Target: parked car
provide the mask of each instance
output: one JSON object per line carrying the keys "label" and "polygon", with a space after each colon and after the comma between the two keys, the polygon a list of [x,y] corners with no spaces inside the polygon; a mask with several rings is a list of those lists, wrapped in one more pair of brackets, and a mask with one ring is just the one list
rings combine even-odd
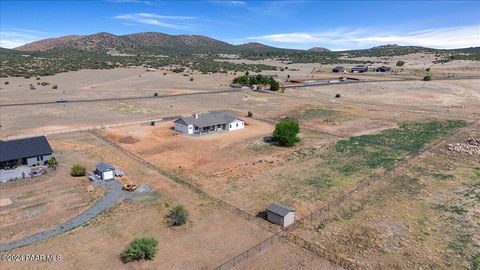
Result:
{"label": "parked car", "polygon": [[65,102],[67,102],[67,99],[63,98],[61,98],[56,101],[56,102],[60,103]]}

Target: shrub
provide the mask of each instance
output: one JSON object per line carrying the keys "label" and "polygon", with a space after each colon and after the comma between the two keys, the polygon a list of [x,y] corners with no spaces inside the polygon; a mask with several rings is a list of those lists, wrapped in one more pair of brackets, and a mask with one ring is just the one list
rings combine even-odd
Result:
{"label": "shrub", "polygon": [[340,98],[341,96],[341,94],[337,93],[335,96],[335,98]]}
{"label": "shrub", "polygon": [[140,238],[137,238],[132,241],[127,248],[122,251],[121,255],[122,261],[126,263],[136,260],[138,261],[143,259],[152,260],[155,256],[157,252],[158,241],[152,237],[144,237]]}
{"label": "shrub", "polygon": [[151,121],[150,124],[151,126],[155,126],[155,121]]}
{"label": "shrub", "polygon": [[36,77],[36,80],[40,80],[40,77]]}
{"label": "shrub", "polygon": [[58,89],[58,86],[56,85],[54,85],[53,84],[52,89]]}
{"label": "shrub", "polygon": [[179,226],[185,224],[188,218],[188,212],[184,207],[183,205],[177,205],[177,206],[173,208],[167,216],[167,217],[169,220],[169,224],[172,226]]}
{"label": "shrub", "polygon": [[191,76],[190,81],[194,81],[194,78],[192,77]]}
{"label": "shrub", "polygon": [[74,164],[72,168],[71,169],[71,175],[75,177],[84,176],[86,175],[86,168],[82,166],[79,164]]}
{"label": "shrub", "polygon": [[270,78],[270,90],[274,91],[278,91],[279,89],[279,82],[276,81],[272,78]]}
{"label": "shrub", "polygon": [[425,71],[429,72],[431,69],[432,68],[429,68],[425,69]]}
{"label": "shrub", "polygon": [[274,131],[273,134],[273,139],[278,145],[283,146],[289,147],[294,145],[300,141],[300,140],[297,136],[300,130],[300,128],[298,122],[291,120],[281,120],[276,126]]}
{"label": "shrub", "polygon": [[4,84],[7,85],[9,84],[9,81],[5,81]]}
{"label": "shrub", "polygon": [[55,158],[53,157],[51,157],[47,162],[48,166],[51,167],[55,167],[57,166],[57,162]]}
{"label": "shrub", "polygon": [[400,67],[404,65],[406,63],[403,61],[397,61],[396,66],[399,66]]}
{"label": "shrub", "polygon": [[166,73],[165,71],[163,74],[164,76],[168,74]]}
{"label": "shrub", "polygon": [[423,80],[426,81],[431,81],[432,79],[431,75],[427,75],[425,76],[424,76]]}
{"label": "shrub", "polygon": [[158,95],[158,93],[156,91],[153,96],[157,97]]}
{"label": "shrub", "polygon": [[46,86],[50,84],[51,83],[46,82],[42,82],[41,84],[42,86]]}
{"label": "shrub", "polygon": [[247,116],[249,117],[253,117],[253,113],[250,111],[248,111]]}

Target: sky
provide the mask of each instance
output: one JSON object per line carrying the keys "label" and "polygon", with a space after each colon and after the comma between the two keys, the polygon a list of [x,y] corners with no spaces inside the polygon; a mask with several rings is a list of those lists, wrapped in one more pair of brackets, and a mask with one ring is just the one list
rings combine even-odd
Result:
{"label": "sky", "polygon": [[480,1],[272,1],[213,1],[153,1],[134,0],[40,1],[18,1],[0,0],[0,47],[11,48],[42,39],[67,35],[86,35],[101,32],[107,32],[118,35],[142,32],[158,32],[173,34],[203,35],[233,44],[257,42],[277,47],[303,49],[314,47],[323,47],[333,50],[359,49],[388,44],[410,45],[449,49],[480,46]]}

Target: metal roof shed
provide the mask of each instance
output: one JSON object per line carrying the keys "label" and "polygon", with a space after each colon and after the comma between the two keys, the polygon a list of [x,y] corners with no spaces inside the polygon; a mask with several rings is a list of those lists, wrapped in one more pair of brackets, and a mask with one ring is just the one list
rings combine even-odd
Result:
{"label": "metal roof shed", "polygon": [[294,222],[294,216],[295,210],[293,209],[278,203],[271,203],[267,208],[267,220],[273,223],[286,227]]}

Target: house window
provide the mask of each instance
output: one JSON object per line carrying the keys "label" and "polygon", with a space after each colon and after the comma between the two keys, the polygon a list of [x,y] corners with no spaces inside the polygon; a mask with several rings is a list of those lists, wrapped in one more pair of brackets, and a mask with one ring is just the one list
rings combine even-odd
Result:
{"label": "house window", "polygon": [[189,126],[189,129],[192,129],[192,126]]}
{"label": "house window", "polygon": [[198,130],[199,129],[198,126],[195,126],[195,130]]}
{"label": "house window", "polygon": [[238,127],[238,123],[236,123],[236,127]]}
{"label": "house window", "polygon": [[40,156],[37,156],[37,161],[40,161]]}

